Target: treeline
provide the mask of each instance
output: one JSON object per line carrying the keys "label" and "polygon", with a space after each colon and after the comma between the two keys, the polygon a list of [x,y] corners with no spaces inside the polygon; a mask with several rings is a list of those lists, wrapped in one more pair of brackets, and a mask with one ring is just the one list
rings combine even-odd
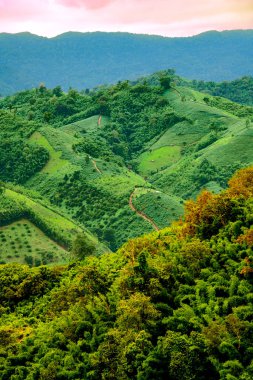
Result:
{"label": "treeline", "polygon": [[229,183],[229,188],[218,195],[203,191],[196,201],[189,201],[186,206],[186,214],[183,220],[164,230],[129,241],[115,254],[104,254],[100,258],[88,257],[82,262],[76,262],[61,268],[30,268],[13,264],[0,266],[1,287],[0,291],[1,319],[2,326],[0,330],[1,380],[45,380],[118,379],[229,380],[251,380],[253,376],[252,354],[253,312],[253,259],[252,255],[253,239],[252,229],[253,189],[253,168],[247,168],[237,173]]}
{"label": "treeline", "polygon": [[22,116],[26,120],[46,123],[55,124],[62,122],[63,120],[83,111],[86,113],[80,118],[85,118],[97,113],[97,109],[94,109],[94,105],[90,96],[84,92],[79,92],[73,89],[69,89],[67,93],[63,92],[60,86],[58,86],[53,89],[47,89],[45,85],[43,83],[37,88],[20,92],[12,96],[8,96],[0,100],[0,108],[7,109],[12,113]]}
{"label": "treeline", "polygon": [[183,81],[182,83],[197,90],[201,92],[209,93],[210,95],[224,97],[229,99],[235,102],[243,104],[253,106],[253,76],[245,76],[241,78],[231,81],[225,81],[218,83],[212,81],[208,82],[195,80],[191,81]]}

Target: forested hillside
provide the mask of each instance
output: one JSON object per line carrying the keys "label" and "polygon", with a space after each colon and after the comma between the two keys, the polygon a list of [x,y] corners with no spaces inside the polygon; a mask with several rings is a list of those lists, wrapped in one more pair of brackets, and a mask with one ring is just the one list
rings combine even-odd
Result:
{"label": "forested hillside", "polygon": [[49,89],[61,84],[64,90],[73,87],[82,90],[104,84],[115,83],[119,80],[129,79],[134,80],[140,76],[149,74],[170,67],[176,69],[178,74],[187,78],[210,81],[217,81],[230,80],[247,75],[253,75],[252,61],[253,57],[253,30],[236,30],[222,32],[210,31],[196,36],[184,38],[169,38],[158,36],[141,35],[125,33],[77,33],[69,32],[50,39],[26,33],[12,34],[0,33],[0,94],[5,95],[33,87],[37,87],[43,81]]}
{"label": "forested hillside", "polygon": [[203,187],[217,193],[226,187],[227,181],[236,170],[253,163],[252,138],[252,128],[253,108],[232,102],[226,99],[198,92],[188,87],[177,84],[180,79],[171,69],[139,80],[134,83],[127,81],[120,82],[115,85],[83,92],[71,89],[66,94],[59,85],[51,90],[42,84],[36,88],[18,93],[0,100],[0,120],[1,126],[0,160],[1,164],[0,177],[8,191],[12,182],[24,196],[28,190],[33,200],[41,199],[44,203],[92,234],[114,251],[128,239],[151,231],[164,228],[183,214],[183,204],[186,199],[194,198]]}
{"label": "forested hillside", "polygon": [[31,268],[16,264],[0,265],[0,306],[1,310],[0,345],[0,380],[125,379],[219,380],[251,380],[253,376],[252,351],[253,317],[252,296],[253,264],[252,249],[253,171],[252,167],[240,171],[230,180],[229,188],[217,195],[204,190],[195,201],[187,201],[184,219],[163,230],[129,241],[115,253],[105,254],[98,258],[88,256],[84,261],[74,262],[67,266]]}

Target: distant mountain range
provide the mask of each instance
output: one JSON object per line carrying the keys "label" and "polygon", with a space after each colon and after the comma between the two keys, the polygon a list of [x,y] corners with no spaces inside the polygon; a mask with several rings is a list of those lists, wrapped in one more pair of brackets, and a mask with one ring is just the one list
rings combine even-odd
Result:
{"label": "distant mountain range", "polygon": [[69,32],[50,39],[28,33],[8,34],[4,33],[0,34],[0,94],[4,95],[28,88],[38,86],[40,82],[44,82],[48,88],[52,88],[61,84],[64,90],[73,87],[79,89],[85,89],[104,84],[113,83],[126,78],[133,80],[140,76],[149,74],[158,70],[174,68],[179,75],[192,79],[215,81],[230,80],[246,75],[253,75],[253,30],[237,30],[220,32],[212,31],[185,38],[169,38],[165,37],[124,33],[106,33],[102,32],[88,33]]}

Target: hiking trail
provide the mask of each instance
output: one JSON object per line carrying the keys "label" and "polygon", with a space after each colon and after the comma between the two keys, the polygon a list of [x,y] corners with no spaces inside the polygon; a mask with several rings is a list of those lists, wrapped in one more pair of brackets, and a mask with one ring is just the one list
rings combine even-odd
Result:
{"label": "hiking trail", "polygon": [[134,206],[133,201],[134,196],[137,189],[135,188],[133,192],[131,194],[129,200],[129,207],[135,212],[142,218],[151,224],[153,228],[157,231],[159,231],[159,228],[153,220],[149,217],[142,211],[140,211]]}

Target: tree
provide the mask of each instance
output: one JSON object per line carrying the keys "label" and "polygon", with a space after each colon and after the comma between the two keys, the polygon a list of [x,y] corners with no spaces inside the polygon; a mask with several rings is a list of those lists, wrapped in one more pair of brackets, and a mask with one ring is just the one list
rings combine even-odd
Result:
{"label": "tree", "polygon": [[93,255],[95,252],[95,246],[85,235],[80,233],[81,234],[78,234],[73,242],[72,247],[71,253],[78,259],[81,260],[85,258],[87,256]]}
{"label": "tree", "polygon": [[169,76],[165,75],[161,75],[159,78],[160,83],[161,87],[165,90],[170,89],[171,87],[172,78]]}
{"label": "tree", "polygon": [[61,86],[56,86],[52,91],[53,95],[56,95],[54,96],[59,97],[63,95],[63,92]]}

